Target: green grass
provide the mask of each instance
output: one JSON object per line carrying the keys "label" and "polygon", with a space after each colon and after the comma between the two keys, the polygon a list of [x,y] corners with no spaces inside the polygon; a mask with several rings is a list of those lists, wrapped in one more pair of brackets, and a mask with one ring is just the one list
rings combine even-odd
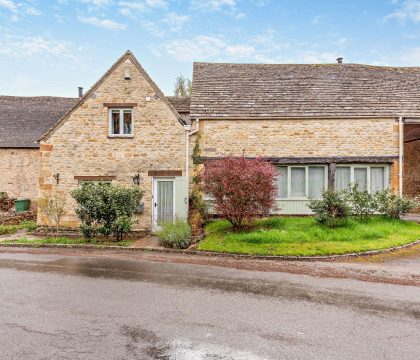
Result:
{"label": "green grass", "polygon": [[265,219],[257,220],[253,229],[234,232],[229,222],[225,220],[217,220],[210,223],[205,227],[205,237],[198,245],[198,250],[203,250],[230,253],[260,255],[308,256],[342,254],[356,252],[385,249],[395,246],[406,244],[420,239],[420,225],[413,222],[387,219],[380,217],[376,217],[364,222],[351,218],[346,226],[331,229],[319,224],[311,217],[272,217]]}
{"label": "green grass", "polygon": [[4,244],[33,244],[37,245],[52,244],[63,244],[68,245],[83,244],[113,246],[123,246],[121,247],[130,246],[133,242],[133,240],[126,240],[118,242],[100,240],[98,239],[90,239],[90,241],[84,238],[79,238],[57,237],[48,237],[40,239],[29,239],[23,238],[12,241],[6,242],[1,242]]}
{"label": "green grass", "polygon": [[7,234],[11,234],[15,233],[19,230],[26,229],[31,231],[36,230],[37,226],[36,222],[32,221],[24,221],[17,225],[0,225],[0,235]]}

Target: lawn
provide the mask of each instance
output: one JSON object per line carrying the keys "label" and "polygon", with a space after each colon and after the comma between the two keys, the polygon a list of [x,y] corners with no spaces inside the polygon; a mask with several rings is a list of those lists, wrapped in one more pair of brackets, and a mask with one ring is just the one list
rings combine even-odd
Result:
{"label": "lawn", "polygon": [[117,242],[108,240],[96,239],[91,239],[87,240],[87,239],[81,237],[77,238],[61,237],[45,237],[47,238],[35,239],[29,239],[23,238],[11,241],[6,242],[2,242],[2,244],[30,244],[35,245],[54,244],[75,245],[80,244],[110,246],[130,246],[135,240],[125,240]]}
{"label": "lawn", "polygon": [[353,219],[349,220],[348,224],[342,227],[331,229],[319,224],[311,217],[273,217],[265,219],[257,220],[254,227],[248,230],[238,231],[233,231],[232,227],[227,220],[215,220],[205,226],[205,238],[198,244],[197,249],[211,251],[241,254],[264,255],[307,256],[342,254],[384,249],[412,242],[420,238],[420,225],[413,222],[387,219],[380,217],[375,217],[365,222]]}
{"label": "lawn", "polygon": [[24,221],[17,225],[1,225],[0,223],[0,235],[8,234],[12,234],[20,230],[26,229],[30,231],[36,230],[37,226],[36,222],[32,221]]}

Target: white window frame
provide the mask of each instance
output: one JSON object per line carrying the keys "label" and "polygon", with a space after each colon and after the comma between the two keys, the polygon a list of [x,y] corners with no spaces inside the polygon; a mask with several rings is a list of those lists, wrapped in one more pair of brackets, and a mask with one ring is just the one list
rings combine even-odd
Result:
{"label": "white window frame", "polygon": [[[324,168],[324,190],[326,190],[328,186],[328,166],[323,164],[304,164],[282,165],[280,164],[276,167],[287,167],[287,197],[285,198],[276,197],[276,200],[291,200],[289,201],[298,200],[309,200],[309,167],[320,167]],[[305,197],[291,197],[291,168],[305,168]]]}
{"label": "white window frame", "polygon": [[[116,137],[133,138],[134,136],[134,109],[132,108],[109,108],[108,113],[109,124],[108,129],[108,136],[111,137]],[[120,127],[120,133],[115,135],[112,131],[113,124],[112,119],[112,112],[114,111],[119,111],[120,113],[119,125]],[[124,134],[124,111],[130,111],[131,113],[131,130],[132,130],[131,134]]]}
{"label": "white window frame", "polygon": [[[366,168],[367,170],[367,190],[370,194],[371,192],[371,168],[383,168],[384,170],[384,189],[388,189],[390,185],[389,182],[389,178],[390,168],[389,164],[338,164],[337,163],[336,168],[342,167],[340,168],[349,168],[350,166],[350,184],[354,184],[354,169],[357,168]],[[335,183],[334,186],[335,188]]]}

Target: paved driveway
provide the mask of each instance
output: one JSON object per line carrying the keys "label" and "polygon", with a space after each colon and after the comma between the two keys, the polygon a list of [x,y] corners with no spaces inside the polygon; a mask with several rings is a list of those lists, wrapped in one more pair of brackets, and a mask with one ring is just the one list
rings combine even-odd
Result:
{"label": "paved driveway", "polygon": [[231,269],[212,266],[194,265],[105,256],[85,256],[0,251],[0,359],[185,359],[191,360],[266,359],[418,359],[420,351],[419,335],[420,331],[420,287],[415,287],[344,279],[322,278],[277,272],[261,272]]}

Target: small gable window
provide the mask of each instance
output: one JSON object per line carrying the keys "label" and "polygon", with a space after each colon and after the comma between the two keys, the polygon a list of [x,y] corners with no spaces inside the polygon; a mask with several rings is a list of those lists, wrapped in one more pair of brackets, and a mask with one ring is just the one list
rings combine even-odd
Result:
{"label": "small gable window", "polygon": [[133,137],[133,109],[126,109],[110,108],[109,111],[109,136],[114,137]]}

